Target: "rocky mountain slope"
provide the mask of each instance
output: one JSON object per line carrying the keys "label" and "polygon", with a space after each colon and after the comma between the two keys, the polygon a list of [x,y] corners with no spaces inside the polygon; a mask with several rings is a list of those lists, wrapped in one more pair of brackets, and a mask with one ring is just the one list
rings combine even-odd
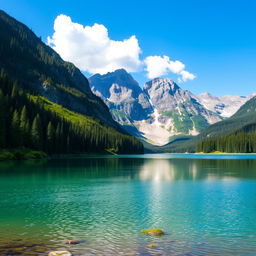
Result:
{"label": "rocky mountain slope", "polygon": [[209,93],[203,93],[199,95],[198,94],[197,98],[200,103],[206,108],[216,113],[225,118],[229,117],[236,113],[239,108],[254,96],[256,95],[254,94],[253,94],[249,96],[245,96],[227,95],[216,97],[218,96],[214,96]]}
{"label": "rocky mountain slope", "polygon": [[[147,148],[155,152],[195,152],[198,144],[200,144],[202,141],[211,140],[215,142],[220,138],[224,138],[223,136],[235,135],[235,134],[243,132],[244,133],[249,133],[255,131],[256,123],[256,96],[254,96],[243,105],[239,109],[234,115],[222,121],[216,123],[209,126],[201,132],[198,136],[187,138],[178,139],[171,142],[163,147],[153,147],[147,144]],[[232,139],[235,141],[236,136]]]}
{"label": "rocky mountain slope", "polygon": [[101,97],[108,106],[115,120],[119,122],[130,133],[145,139],[152,144],[161,145],[168,143],[171,136],[196,135],[209,125],[222,120],[220,115],[204,107],[199,101],[197,97],[190,92],[182,89],[174,82],[170,79],[157,78],[146,83],[142,90],[138,83],[125,70],[121,69],[104,75],[97,74],[89,78],[90,85],[95,94]]}
{"label": "rocky mountain slope", "polygon": [[135,122],[149,119],[153,111],[152,107],[146,94],[142,90],[137,82],[133,78],[130,74],[129,74],[123,69],[119,69],[114,72],[108,73],[105,75],[101,75],[97,74],[89,78],[90,85],[94,93],[103,99],[108,106],[113,116],[116,121],[123,125],[127,124],[128,125],[132,124]]}
{"label": "rocky mountain slope", "polygon": [[151,81],[147,82],[144,87],[144,91],[148,96],[154,108],[158,114],[154,116],[155,120],[159,123],[160,126],[164,126],[170,133],[170,136],[177,135],[195,135],[199,134],[199,132],[210,124],[220,121],[221,119],[218,115],[211,111],[207,110],[204,106],[199,103],[196,96],[189,91],[181,89],[177,84],[170,79],[166,78],[156,78]]}

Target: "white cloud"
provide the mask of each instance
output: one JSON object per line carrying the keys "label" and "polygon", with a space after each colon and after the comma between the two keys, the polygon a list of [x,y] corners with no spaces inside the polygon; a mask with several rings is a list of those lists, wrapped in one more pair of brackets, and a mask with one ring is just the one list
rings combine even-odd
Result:
{"label": "white cloud", "polygon": [[54,26],[54,33],[52,37],[48,37],[48,44],[61,55],[62,59],[72,62],[82,70],[91,73],[98,73],[103,74],[120,68],[124,68],[129,72],[135,72],[140,70],[142,63],[139,58],[141,50],[138,43],[136,36],[132,36],[129,38],[122,41],[114,41],[109,38],[108,31],[104,25],[96,24],[92,26],[84,26],[80,24],[72,22],[71,18],[65,15],[60,15],[55,19]]}
{"label": "white cloud", "polygon": [[181,77],[177,80],[180,82],[186,82],[188,80],[194,80],[196,77],[197,76],[185,70],[182,70],[180,73]]}
{"label": "white cloud", "polygon": [[147,72],[147,76],[151,79],[172,73],[179,75],[178,82],[184,82],[188,80],[193,80],[196,76],[185,70],[185,66],[181,61],[177,60],[173,61],[167,56],[147,56],[143,62],[140,57],[141,51],[138,40],[134,35],[127,39],[121,41],[117,41],[110,39],[107,28],[103,25],[99,24],[95,24],[92,26],[84,26],[80,24],[72,22],[70,17],[62,14],[62,15],[57,16],[54,22],[54,32],[52,36],[47,38],[48,44],[56,51],[57,51],[64,60],[72,62],[81,70],[93,74],[98,73],[103,74],[122,68],[126,69],[129,72],[137,72],[141,71],[143,66]]}
{"label": "white cloud", "polygon": [[182,62],[178,61],[171,61],[169,57],[167,56],[162,56],[164,57],[158,56],[148,56],[144,61],[146,66],[145,70],[149,73],[146,75],[150,78],[161,77],[159,76],[165,75],[170,72],[177,74],[184,69],[185,65]]}
{"label": "white cloud", "polygon": [[165,75],[166,75],[171,72],[175,74],[180,75],[179,79],[179,82],[185,82],[188,80],[193,80],[196,76],[189,72],[185,70],[185,65],[181,62],[177,60],[175,61],[169,60],[171,59],[167,56],[162,56],[164,57],[158,56],[148,56],[144,61],[144,62],[146,66],[145,70],[147,71],[147,77],[151,79]]}

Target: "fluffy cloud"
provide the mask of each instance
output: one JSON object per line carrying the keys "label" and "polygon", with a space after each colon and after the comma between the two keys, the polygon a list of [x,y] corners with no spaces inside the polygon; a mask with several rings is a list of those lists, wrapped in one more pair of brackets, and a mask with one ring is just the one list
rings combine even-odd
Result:
{"label": "fluffy cloud", "polygon": [[72,22],[71,18],[65,15],[60,15],[55,19],[54,26],[54,33],[52,37],[48,37],[48,44],[61,55],[62,59],[72,62],[82,70],[91,73],[98,73],[103,74],[120,68],[124,68],[129,72],[135,72],[140,70],[142,64],[139,58],[141,50],[136,37],[132,36],[128,39],[121,41],[115,41],[110,39],[109,37],[107,28],[103,25],[95,24],[92,26],[84,26],[80,24]]}
{"label": "fluffy cloud", "polygon": [[150,79],[161,76],[166,75],[170,72],[179,75],[180,77],[178,78],[179,82],[185,82],[188,80],[193,80],[196,76],[192,74],[185,70],[185,65],[181,62],[177,60],[175,61],[169,60],[171,59],[167,56],[162,56],[164,57],[158,56],[148,56],[144,61],[144,62],[146,66],[145,70],[147,71],[147,75]]}
{"label": "fluffy cloud", "polygon": [[180,73],[181,77],[179,78],[178,79],[179,82],[186,82],[188,80],[194,80],[196,77],[197,76],[185,70],[182,70]]}
{"label": "fluffy cloud", "polygon": [[179,76],[178,81],[183,82],[194,79],[196,76],[185,70],[185,66],[180,60],[173,61],[167,56],[152,56],[146,57],[144,61],[140,59],[141,50],[136,36],[132,36],[129,38],[121,41],[117,41],[110,39],[107,28],[103,25],[99,24],[95,24],[92,26],[84,26],[80,24],[72,22],[70,17],[62,14],[56,17],[54,24],[54,32],[52,36],[47,38],[48,44],[56,51],[57,51],[64,60],[72,62],[83,71],[93,74],[98,73],[103,74],[122,68],[126,69],[129,72],[137,72],[141,71],[143,67],[147,71],[147,75],[150,79],[173,73]]}

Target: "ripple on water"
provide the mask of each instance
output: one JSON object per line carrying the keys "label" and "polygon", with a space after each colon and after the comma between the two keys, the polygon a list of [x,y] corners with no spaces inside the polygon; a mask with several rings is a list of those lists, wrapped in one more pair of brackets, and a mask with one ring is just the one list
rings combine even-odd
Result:
{"label": "ripple on water", "polygon": [[[200,255],[214,256],[241,255],[255,255],[256,248],[255,229],[256,177],[253,173],[256,168],[256,164],[251,161],[235,162],[208,160],[169,160],[165,159],[157,160],[133,160],[132,164],[127,160],[113,159],[106,164],[106,160],[88,159],[80,164],[79,159],[77,165],[73,162],[67,166],[59,161],[55,164],[54,169],[46,164],[42,170],[38,169],[27,171],[28,166],[20,167],[25,169],[24,174],[16,173],[14,178],[0,174],[1,209],[0,214],[0,255],[45,255],[52,250],[69,250],[75,255],[183,255],[191,256]],[[166,231],[167,235],[160,238],[145,236],[139,231],[148,228],[160,228]],[[71,245],[64,245],[66,241],[71,239],[80,240],[85,240],[85,244]],[[232,175],[237,179],[226,179]],[[149,247],[152,243],[157,245],[153,248]],[[8,170],[9,176],[14,170]],[[240,167],[245,169],[240,173]]]}

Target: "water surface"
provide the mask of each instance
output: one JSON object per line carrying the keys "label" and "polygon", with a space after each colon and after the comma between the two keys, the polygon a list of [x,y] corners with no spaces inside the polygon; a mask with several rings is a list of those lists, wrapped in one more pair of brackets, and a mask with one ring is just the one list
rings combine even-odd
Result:
{"label": "water surface", "polygon": [[[6,162],[0,164],[0,255],[46,255],[50,250],[67,249],[75,255],[256,255],[256,160],[254,155],[235,155],[218,156],[174,155],[163,154],[159,155],[123,156],[97,156],[57,159],[40,161]],[[142,235],[139,230],[152,227],[163,228],[167,235],[157,238]],[[84,240],[82,244],[69,246],[64,244],[69,239]],[[155,248],[148,247],[152,243],[156,244]]]}

